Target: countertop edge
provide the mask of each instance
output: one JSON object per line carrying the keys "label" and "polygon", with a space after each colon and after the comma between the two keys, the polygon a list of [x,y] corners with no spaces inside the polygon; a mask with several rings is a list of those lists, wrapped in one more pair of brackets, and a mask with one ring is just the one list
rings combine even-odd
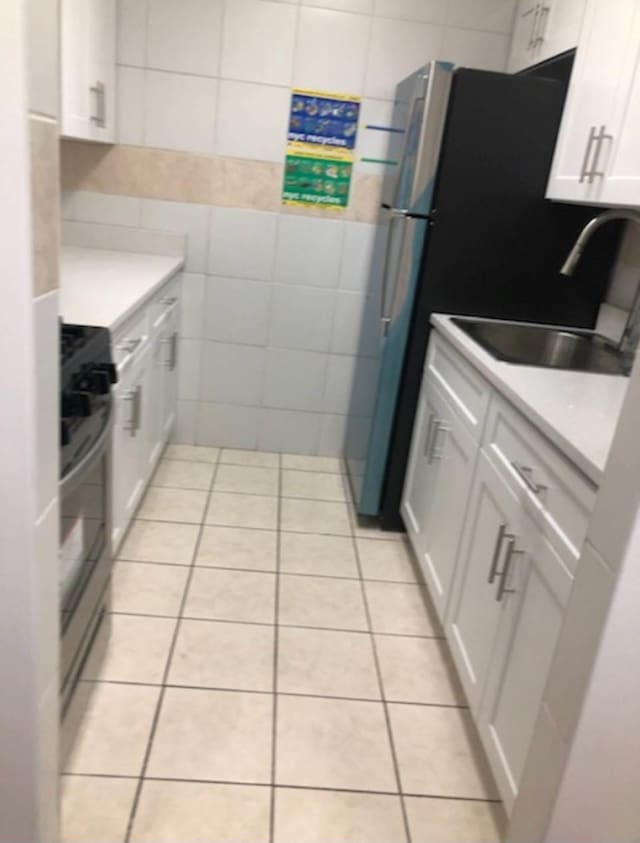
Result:
{"label": "countertop edge", "polygon": [[597,488],[601,484],[604,467],[595,462],[568,438],[535,406],[524,398],[514,387],[507,383],[497,370],[501,366],[511,366],[516,364],[504,363],[496,360],[450,321],[453,316],[445,314],[433,314],[430,320],[433,327],[462,354],[465,358],[496,390],[517,409],[548,439],[553,443],[574,466]]}
{"label": "countertop edge", "polygon": [[134,314],[150,299],[154,296],[156,292],[176,275],[184,268],[184,258],[175,258],[175,266],[165,272],[161,278],[160,278],[122,314],[112,323],[108,327],[112,334],[125,324],[130,317]]}

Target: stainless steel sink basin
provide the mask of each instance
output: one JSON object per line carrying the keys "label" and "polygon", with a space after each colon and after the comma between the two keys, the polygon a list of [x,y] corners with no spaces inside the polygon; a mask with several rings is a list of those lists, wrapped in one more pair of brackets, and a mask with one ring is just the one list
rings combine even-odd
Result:
{"label": "stainless steel sink basin", "polygon": [[626,374],[623,356],[614,344],[602,336],[589,331],[569,330],[540,326],[458,318],[453,318],[454,323],[493,356],[499,360],[515,364],[619,375]]}

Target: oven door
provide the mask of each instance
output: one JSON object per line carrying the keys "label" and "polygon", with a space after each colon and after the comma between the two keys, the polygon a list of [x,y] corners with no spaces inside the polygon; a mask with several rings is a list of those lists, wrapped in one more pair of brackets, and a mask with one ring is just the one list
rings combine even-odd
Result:
{"label": "oven door", "polygon": [[60,527],[60,553],[61,659],[61,684],[63,708],[67,703],[99,622],[111,571],[110,520],[110,454],[113,417],[113,405],[111,397],[105,408],[104,423],[99,435],[86,454],[60,483],[61,518]]}

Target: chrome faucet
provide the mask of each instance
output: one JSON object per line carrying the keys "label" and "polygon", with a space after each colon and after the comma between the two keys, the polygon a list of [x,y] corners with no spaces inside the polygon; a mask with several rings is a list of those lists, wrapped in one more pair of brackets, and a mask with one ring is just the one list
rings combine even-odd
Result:
{"label": "chrome faucet", "polygon": [[[561,275],[571,276],[587,243],[595,231],[608,221],[619,219],[623,219],[640,224],[640,212],[626,209],[613,209],[606,211],[591,219],[585,226],[576,241],[560,270]],[[622,356],[625,371],[630,372],[633,362],[636,350],[640,341],[640,283],[639,283],[618,348]]]}

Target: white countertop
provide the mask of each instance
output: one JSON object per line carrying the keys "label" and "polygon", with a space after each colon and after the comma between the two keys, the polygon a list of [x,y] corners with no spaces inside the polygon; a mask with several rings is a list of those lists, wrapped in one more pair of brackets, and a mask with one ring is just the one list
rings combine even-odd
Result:
{"label": "white countertop", "polygon": [[451,316],[436,313],[431,319],[433,325],[492,385],[510,401],[545,435],[596,485],[600,485],[601,479],[629,381],[627,377],[517,365],[497,360],[451,322]]}
{"label": "white countertop", "polygon": [[180,270],[184,262],[182,257],[138,253],[71,246],[63,246],[61,250],[60,275],[60,316],[68,323],[103,326],[113,331],[120,325],[147,299],[168,280]]}

